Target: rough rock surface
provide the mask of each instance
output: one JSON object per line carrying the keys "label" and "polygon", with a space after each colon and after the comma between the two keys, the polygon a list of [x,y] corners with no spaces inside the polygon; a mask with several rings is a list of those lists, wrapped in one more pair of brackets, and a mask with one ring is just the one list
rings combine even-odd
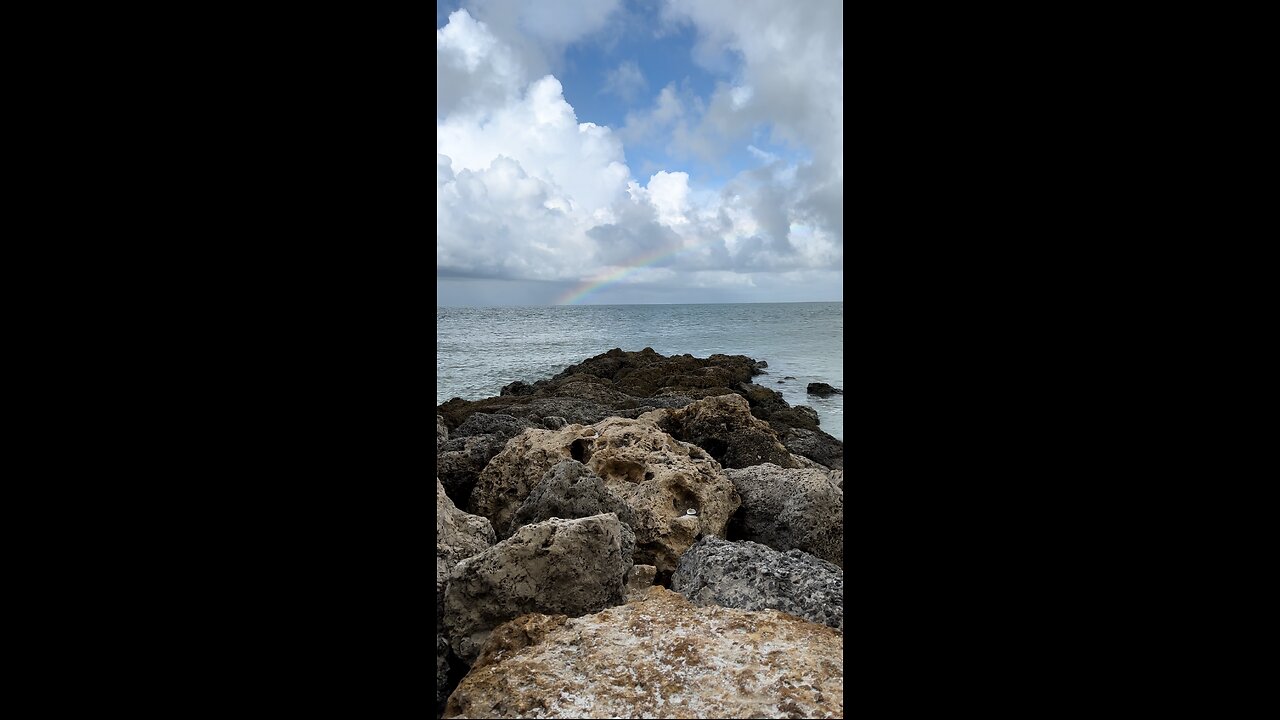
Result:
{"label": "rough rock surface", "polygon": [[642,415],[640,419],[649,419],[676,438],[702,447],[726,468],[741,468],[764,463],[772,463],[784,467],[794,467],[789,452],[769,424],[753,416],[747,400],[739,395],[723,395],[700,400],[682,408],[653,411]]}
{"label": "rough rock surface", "polygon": [[635,534],[612,513],[574,520],[554,519],[520,528],[513,536],[457,564],[449,574],[444,600],[444,623],[454,653],[468,662],[474,661],[491,629],[504,622],[529,612],[579,616],[625,602],[625,577],[631,565]]}
{"label": "rough rock surface", "polygon": [[[724,536],[726,524],[740,502],[722,468],[702,448],[679,442],[647,420],[612,418],[589,426],[571,425],[556,431],[531,429],[510,440],[506,448],[489,462],[471,494],[471,510],[490,518],[500,539],[516,530],[516,513],[548,471],[565,460],[578,460],[603,480],[606,488],[625,502],[634,513],[634,523],[629,523],[636,534],[636,562],[655,565],[660,573],[669,574],[674,569],[680,555],[702,535]],[[746,402],[738,398],[744,415]],[[696,515],[686,514],[692,507]]]}
{"label": "rough rock surface", "polygon": [[443,416],[437,414],[437,456],[440,453],[443,446],[448,439],[448,429],[446,424],[445,424]]}
{"label": "rough rock surface", "polygon": [[649,587],[654,585],[657,570],[655,566],[642,564],[633,566],[628,572],[625,582],[626,588],[626,601],[631,602],[642,598],[647,592]]}
{"label": "rough rock surface", "polygon": [[843,442],[820,430],[809,430],[798,428],[792,428],[783,435],[782,441],[788,450],[794,454],[803,455],[831,469],[842,469],[843,463],[844,446]]}
{"label": "rough rock surface", "polygon": [[566,519],[581,518],[612,512],[623,522],[630,526],[635,526],[635,518],[631,509],[622,499],[605,487],[604,481],[583,464],[575,460],[567,460],[559,463],[546,473],[514,515],[513,527],[531,524],[555,517]]}
{"label": "rough rock surface", "polygon": [[843,484],[843,469],[839,470],[835,470],[829,473],[830,478],[835,485],[842,490]]}
{"label": "rough rock surface", "polygon": [[499,435],[485,434],[462,437],[452,437],[444,445],[438,457],[437,474],[449,495],[459,507],[469,510],[469,497],[479,475],[492,457],[501,452],[507,440]]}
{"label": "rough rock surface", "polygon": [[451,437],[461,437],[485,435],[496,435],[501,437],[504,441],[535,425],[530,421],[504,414],[474,413],[452,431]]}
{"label": "rough rock surface", "polygon": [[842,390],[825,383],[817,382],[819,383],[809,383],[806,388],[806,393],[822,396],[828,396],[834,394],[843,394]]}
{"label": "rough rock surface", "polygon": [[700,539],[681,559],[678,568],[672,577],[672,590],[679,592],[698,606],[717,605],[748,610],[776,609],[818,623],[843,630],[843,570],[830,563],[799,550],[779,551],[752,541],[731,542],[712,537]]}
{"label": "rough rock surface", "polygon": [[469,510],[469,495],[479,475],[490,460],[504,448],[508,439],[535,425],[528,420],[503,414],[474,413],[449,433],[449,439],[445,442],[439,455],[437,473],[450,496],[458,506]]}
{"label": "rough rock surface", "polygon": [[444,596],[449,572],[462,560],[487,550],[496,540],[490,523],[487,519],[468,514],[458,509],[447,495],[441,482],[437,478],[437,505],[436,530],[437,552],[436,579],[436,604],[437,612],[436,645],[437,655],[436,700],[438,705],[442,706],[448,694],[449,644],[442,625]]}
{"label": "rough rock surface", "polygon": [[576,619],[538,615],[523,616],[494,630],[480,659],[449,698],[445,718],[543,717],[612,718],[843,718],[843,633],[775,610],[749,611],[719,607],[696,607],[679,594],[657,586],[648,589],[645,599]]}
{"label": "rough rock surface", "polygon": [[741,498],[741,508],[730,523],[728,538],[732,540],[751,540],[781,551],[799,549],[843,567],[843,492],[833,482],[828,473],[820,469],[788,469],[766,464],[748,468],[727,470],[728,474]]}

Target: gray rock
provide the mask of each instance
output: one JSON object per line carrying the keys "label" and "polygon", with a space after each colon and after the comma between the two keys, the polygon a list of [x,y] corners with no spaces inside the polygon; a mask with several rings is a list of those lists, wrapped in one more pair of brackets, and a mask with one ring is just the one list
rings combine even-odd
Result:
{"label": "gray rock", "polygon": [[797,405],[792,408],[793,411],[807,416],[811,418],[814,424],[818,424],[820,421],[817,411],[812,407],[805,405]]}
{"label": "gray rock", "polygon": [[806,393],[822,396],[828,396],[834,394],[843,394],[843,391],[828,384],[820,383],[809,383],[806,388]]}
{"label": "gray rock", "polygon": [[439,453],[437,469],[438,476],[450,498],[460,507],[469,510],[468,499],[479,475],[491,459],[502,451],[508,439],[496,434],[486,434],[451,438],[443,446],[443,451]]}
{"label": "gray rock", "polygon": [[782,435],[782,443],[792,453],[805,456],[831,469],[843,469],[844,443],[824,431],[817,429],[810,430],[792,427]]}
{"label": "gray rock", "polygon": [[437,671],[436,696],[437,707],[442,708],[451,689],[447,686],[449,665],[448,661],[449,645],[443,624],[444,597],[450,571],[461,561],[486,550],[495,542],[495,536],[489,520],[463,512],[457,508],[447,495],[441,482],[437,478],[437,497],[436,540],[437,544],[436,593],[437,624],[436,629]]}
{"label": "gray rock", "polygon": [[515,381],[500,388],[500,396],[504,396],[511,395],[515,396],[530,395],[536,391],[534,387],[521,381]]}
{"label": "gray rock", "polygon": [[443,446],[448,439],[449,433],[443,417],[442,415],[437,414],[437,456],[441,451]]}
{"label": "gray rock", "polygon": [[843,470],[835,470],[828,473],[834,485],[842,490],[843,482]]}
{"label": "gray rock", "polygon": [[567,422],[563,417],[553,416],[547,416],[542,419],[543,425],[545,428],[554,430],[559,429],[565,426]]}
{"label": "gray rock", "polygon": [[500,436],[504,441],[520,433],[525,429],[537,426],[526,419],[518,418],[505,414],[475,413],[470,416],[452,432],[451,436],[455,438],[490,434]]}
{"label": "gray rock", "polygon": [[684,554],[672,578],[672,589],[699,606],[716,605],[753,611],[775,609],[817,623],[843,630],[843,571],[834,565],[799,550],[779,551],[754,542],[731,542],[712,537],[704,537]]}
{"label": "gray rock", "polygon": [[625,602],[625,577],[631,566],[635,538],[631,530],[612,513],[572,520],[554,519],[522,527],[511,537],[455,566],[449,576],[444,601],[444,622],[453,652],[470,664],[474,662],[493,627],[527,613],[561,614],[576,618]]}
{"label": "gray rock", "polygon": [[746,468],[725,470],[741,499],[741,506],[730,522],[727,536],[733,540],[748,540],[764,544],[781,551],[798,549],[843,567],[843,494],[823,469],[786,469],[769,463]]}
{"label": "gray rock", "polygon": [[616,514],[621,521],[634,529],[636,522],[633,512],[624,500],[606,488],[603,480],[583,464],[575,460],[567,460],[559,463],[546,473],[514,515],[513,528],[531,524],[555,517],[567,519],[583,518],[610,512]]}

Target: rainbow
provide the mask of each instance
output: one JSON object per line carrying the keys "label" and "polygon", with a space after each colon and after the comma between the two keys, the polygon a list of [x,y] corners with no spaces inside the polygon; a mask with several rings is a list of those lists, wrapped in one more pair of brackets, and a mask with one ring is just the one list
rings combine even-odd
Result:
{"label": "rainbow", "polygon": [[619,282],[643,269],[683,253],[711,246],[721,242],[718,238],[712,240],[679,246],[674,249],[665,248],[636,256],[626,261],[620,269],[594,276],[585,280],[557,297],[554,304],[559,305],[569,305],[576,304],[592,293]]}

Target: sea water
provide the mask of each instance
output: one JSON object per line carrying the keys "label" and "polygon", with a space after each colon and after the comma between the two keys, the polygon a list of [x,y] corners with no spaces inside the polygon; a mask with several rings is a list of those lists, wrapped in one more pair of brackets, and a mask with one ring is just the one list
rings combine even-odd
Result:
{"label": "sea water", "polygon": [[756,376],[752,381],[781,393],[790,406],[807,405],[818,411],[821,429],[843,441],[843,394],[825,398],[805,393],[810,382],[824,382],[846,391],[843,378],[843,302],[825,303],[646,305],[600,305],[531,307],[437,308],[437,405],[457,396],[470,401],[498,395],[502,386],[518,380],[528,383],[551,377],[571,365],[614,348],[635,352],[648,347],[665,356],[690,354],[701,359],[715,353],[743,355],[768,362],[767,374]]}

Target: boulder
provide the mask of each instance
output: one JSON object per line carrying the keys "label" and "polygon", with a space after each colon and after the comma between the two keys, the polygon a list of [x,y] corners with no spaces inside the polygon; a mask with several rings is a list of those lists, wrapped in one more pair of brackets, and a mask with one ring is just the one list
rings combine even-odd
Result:
{"label": "boulder", "polygon": [[496,435],[502,438],[503,442],[531,427],[535,426],[533,422],[506,414],[484,413],[473,413],[451,433],[452,438],[485,435]]}
{"label": "boulder", "polygon": [[787,448],[782,444],[776,432],[766,423],[753,416],[747,400],[740,395],[731,394],[702,399],[681,408],[654,411],[640,416],[642,420],[648,419],[679,440],[695,444],[704,449],[726,468],[739,468],[766,463],[773,463],[787,468],[794,465]]}
{"label": "boulder", "polygon": [[843,469],[839,470],[830,471],[829,476],[834,484],[842,491],[843,477]]}
{"label": "boulder", "polygon": [[491,525],[487,519],[468,514],[458,509],[447,495],[441,482],[437,478],[437,520],[436,531],[437,553],[436,580],[436,639],[437,661],[436,696],[437,706],[441,708],[451,689],[448,685],[449,663],[449,643],[442,623],[445,591],[449,572],[460,562],[489,548],[496,541]]}
{"label": "boulder", "polygon": [[518,396],[523,395],[530,395],[535,392],[535,388],[527,383],[520,381],[515,381],[500,388],[500,396],[514,395]]}
{"label": "boulder", "polygon": [[449,431],[442,415],[437,414],[437,456],[441,451],[443,446],[448,439]]}
{"label": "boulder", "polygon": [[822,396],[828,396],[834,394],[843,394],[842,390],[825,383],[817,382],[819,383],[809,383],[806,388],[806,393]]}
{"label": "boulder", "polygon": [[843,469],[843,442],[835,438],[824,431],[817,429],[810,430],[792,427],[782,437],[782,442],[790,452],[808,457],[818,463],[832,469]]}
{"label": "boulder", "polygon": [[564,614],[573,618],[625,602],[624,580],[631,565],[635,534],[612,513],[572,520],[554,519],[522,527],[511,537],[455,565],[450,573],[444,599],[444,622],[453,652],[468,662],[473,662],[490,631],[498,625],[526,613]]}
{"label": "boulder", "polygon": [[[557,431],[530,429],[509,441],[506,448],[491,460],[479,478],[470,498],[470,509],[491,519],[500,539],[519,528],[515,516],[545,475],[564,460],[577,460],[604,481],[605,488],[624,501],[633,513],[634,523],[629,523],[636,534],[636,562],[655,565],[665,576],[673,571],[680,555],[702,535],[724,536],[725,526],[740,503],[721,467],[701,448],[677,441],[648,420],[611,418],[589,426],[569,425]],[[746,416],[745,401],[739,398]]]}
{"label": "boulder", "polygon": [[551,429],[553,430],[562,428],[568,423],[563,417],[553,416],[547,416],[542,419],[543,425],[546,429]]}
{"label": "boulder", "polygon": [[497,717],[808,718],[843,717],[843,633],[775,610],[758,611],[696,606],[679,594],[654,585],[641,600],[578,618],[528,614],[493,630],[482,655],[450,697],[444,717],[492,718]]}
{"label": "boulder", "polygon": [[506,443],[506,438],[495,434],[486,434],[463,437],[453,437],[444,444],[443,449],[438,458],[437,473],[447,492],[459,507],[470,509],[469,496],[479,475],[490,460],[502,450]]}
{"label": "boulder", "polygon": [[555,517],[565,519],[582,518],[611,512],[629,526],[635,526],[635,518],[630,507],[618,496],[605,487],[604,481],[583,464],[575,460],[567,460],[559,463],[546,473],[514,515],[512,528],[535,523]]}
{"label": "boulder", "polygon": [[741,469],[731,469],[727,472],[742,500],[741,508],[730,522],[728,539],[754,541],[782,551],[799,549],[843,568],[843,493],[832,481],[827,472],[820,469],[790,469],[767,464]]}
{"label": "boulder", "polygon": [[843,630],[843,571],[836,566],[800,550],[779,551],[753,541],[733,542],[705,536],[686,552],[672,578],[671,589],[680,593],[699,606],[716,605],[747,610],[775,609],[818,623]]}

